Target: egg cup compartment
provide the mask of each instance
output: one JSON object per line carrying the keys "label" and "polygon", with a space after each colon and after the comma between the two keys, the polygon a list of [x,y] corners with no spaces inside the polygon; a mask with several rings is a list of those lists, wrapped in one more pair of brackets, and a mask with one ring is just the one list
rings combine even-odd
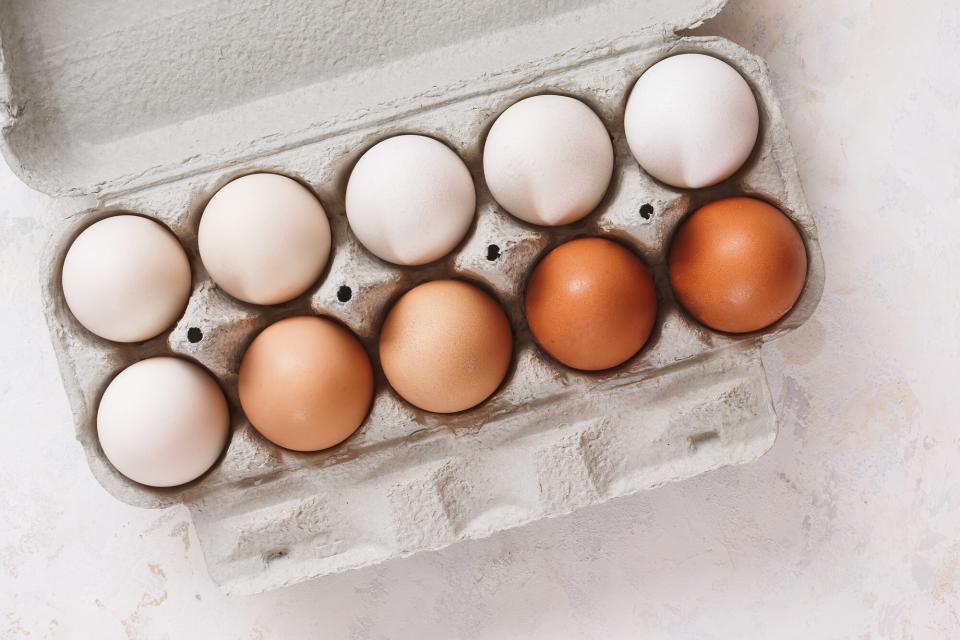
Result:
{"label": "egg cup compartment", "polygon": [[[254,592],[451,544],[722,467],[751,461],[764,453],[775,440],[777,424],[759,354],[760,345],[804,323],[820,299],[824,277],[815,224],[806,207],[783,120],[761,59],[720,38],[682,38],[611,51],[605,56],[533,70],[518,69],[499,88],[386,118],[372,112],[363,124],[259,158],[104,197],[96,209],[74,215],[48,250],[42,285],[49,323],[80,440],[94,475],[109,492],[129,503],[151,508],[184,502],[191,510],[212,577],[231,592]],[[808,257],[807,283],[796,306],[772,328],[749,335],[725,335],[696,324],[674,301],[665,269],[670,240],[683,217],[704,203],[732,195],[751,195],[775,204],[793,220],[803,237]],[[358,432],[338,447],[312,454],[282,450],[262,438],[242,416],[235,380],[244,349],[260,330],[280,318],[301,314],[327,314],[358,334],[374,363],[376,386],[373,408]],[[631,156],[623,132],[623,112],[630,89],[645,69],[668,55],[701,51],[725,60],[741,72],[755,91],[761,115],[760,135],[752,156],[736,175],[717,186],[694,191],[673,189],[645,175]],[[398,397],[386,383],[376,357],[377,331],[392,301],[419,282],[450,277],[474,281],[498,297],[515,331],[513,365],[501,388],[479,407],[450,416],[419,411]],[[523,316],[523,291],[532,267],[547,250],[568,239],[590,235],[609,236],[631,246],[652,271],[659,299],[658,321],[648,344],[629,363],[602,373],[577,372],[557,364],[532,341]],[[108,381],[128,364],[154,355],[176,355],[196,361],[213,373],[228,394],[233,432],[220,462],[199,480],[173,489],[152,489],[123,478],[105,459],[96,438],[96,406]],[[212,284],[198,256],[196,233],[203,206],[220,186],[237,176],[259,171],[282,173],[309,186],[327,210],[334,242],[329,263],[319,281],[299,299],[265,308],[237,301]],[[614,141],[614,176],[601,206],[581,221],[565,227],[538,228],[515,219],[497,206],[484,184],[481,159],[485,136],[498,114],[522,98],[543,93],[565,94],[583,100],[599,114]],[[449,256],[423,267],[398,267],[379,260],[362,247],[348,229],[343,200],[348,174],[360,155],[378,141],[400,133],[421,133],[444,141],[464,159],[477,186],[477,214],[469,234]],[[191,258],[193,289],[185,314],[171,330],[148,342],[127,345],[108,342],[89,333],[69,314],[60,289],[60,268],[72,238],[97,219],[124,210],[154,217],[174,230]]]}

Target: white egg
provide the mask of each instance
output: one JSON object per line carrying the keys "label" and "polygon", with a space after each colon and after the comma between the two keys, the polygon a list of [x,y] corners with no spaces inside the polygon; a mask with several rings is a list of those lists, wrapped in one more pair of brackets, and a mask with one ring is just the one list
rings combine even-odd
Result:
{"label": "white egg", "polygon": [[463,239],[473,219],[476,206],[475,188],[469,171],[459,156],[443,143],[423,135],[400,135],[382,141],[364,153],[351,173],[346,190],[346,212],[351,229],[362,244],[379,258],[399,265],[422,265],[436,260],[447,254]]}
{"label": "white egg", "polygon": [[216,284],[232,296],[246,302],[267,305],[283,303],[300,295],[318,280],[328,261],[331,245],[330,226],[322,205],[310,191],[295,180],[277,174],[255,173],[233,180],[219,190],[207,204],[201,218],[198,235],[199,251],[205,268]]}
{"label": "white egg", "polygon": [[612,176],[614,156],[610,137],[600,118],[583,102],[569,97],[554,95],[541,95],[525,99],[511,106],[498,117],[488,134],[483,154],[483,165],[487,185],[496,201],[511,214],[532,224],[554,226],[572,223],[588,215],[604,197]]}
{"label": "white egg", "polygon": [[78,236],[67,251],[61,275],[62,290],[68,307],[82,325],[98,336],[118,342],[135,342],[150,339],[172,326],[185,309],[191,290],[191,271],[188,257],[174,234],[157,222],[141,216],[125,214],[113,216],[94,223]]}
{"label": "white egg", "polygon": [[97,418],[98,437],[104,454],[119,472],[138,483],[156,487],[170,487],[188,482],[202,475],[216,462],[226,443],[229,430],[229,411],[223,392],[210,374],[196,364],[175,357],[155,357],[135,363],[122,371],[112,380],[101,398]]}
{"label": "white egg", "polygon": [[716,184],[733,175],[749,157],[756,142],[759,128],[759,113],[755,98],[748,84],[736,70],[721,60],[702,54],[680,54],[662,60],[647,70],[636,83],[627,102],[624,127],[629,147],[641,167],[656,179],[675,187],[700,188]]}

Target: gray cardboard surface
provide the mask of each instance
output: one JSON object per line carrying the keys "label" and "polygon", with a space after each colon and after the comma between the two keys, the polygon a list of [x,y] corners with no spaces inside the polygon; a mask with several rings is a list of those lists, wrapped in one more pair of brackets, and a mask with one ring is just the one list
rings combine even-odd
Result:
{"label": "gray cardboard surface", "polygon": [[723,0],[479,0],[400,0],[389,2],[218,0],[203,2],[164,0],[134,4],[103,0],[8,0],[0,5],[0,44],[5,62],[0,67],[0,123],[3,151],[8,163],[26,183],[52,195],[126,191],[231,164],[251,162],[256,157],[435,104],[487,91],[515,79],[518,71],[533,71],[562,58],[579,60],[670,34],[674,28],[692,27],[718,12]]}

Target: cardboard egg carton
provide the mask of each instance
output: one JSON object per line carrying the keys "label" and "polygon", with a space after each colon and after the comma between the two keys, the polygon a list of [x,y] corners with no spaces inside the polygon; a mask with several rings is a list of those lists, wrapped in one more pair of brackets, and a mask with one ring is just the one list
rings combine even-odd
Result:
{"label": "cardboard egg carton", "polygon": [[[63,34],[61,20],[31,24],[26,9],[6,5],[0,12],[3,59],[0,86],[5,156],[25,180],[53,194],[96,193],[97,206],[68,218],[49,246],[40,272],[45,309],[80,441],[95,477],[119,500],[149,508],[184,503],[191,511],[211,576],[229,592],[251,593],[441,547],[759,457],[773,444],[778,428],[759,354],[760,345],[802,324],[820,300],[824,277],[815,224],[806,207],[785,126],[762,60],[727,40],[674,35],[719,11],[721,0],[569,2],[543,7],[534,2],[423,3],[423,13],[361,6],[348,15],[327,16],[339,3],[291,2],[284,8],[249,0],[239,3],[212,3],[170,14],[100,16],[86,40]],[[783,320],[761,333],[737,336],[713,332],[692,321],[674,302],[665,268],[670,239],[684,215],[715,198],[746,194],[775,203],[797,224],[806,245],[810,272],[799,302]],[[236,394],[236,375],[244,348],[261,329],[280,318],[301,314],[327,314],[350,326],[370,352],[378,378],[372,411],[357,433],[340,446],[316,454],[285,451],[264,440],[243,417]],[[644,70],[667,55],[701,51],[728,61],[748,79],[760,105],[761,131],[755,152],[736,176],[713,188],[684,192],[653,181],[634,162],[622,131],[628,91]],[[514,363],[502,387],[482,406],[453,416],[422,412],[391,391],[376,360],[377,331],[392,301],[420,281],[451,277],[477,282],[500,299],[515,332]],[[634,247],[654,273],[659,304],[657,325],[645,349],[621,368],[598,374],[573,371],[556,364],[533,343],[522,314],[522,294],[531,267],[550,247],[581,235],[611,235]],[[334,244],[329,265],[316,285],[291,303],[263,308],[233,300],[210,281],[197,254],[197,228],[204,204],[228,180],[255,171],[281,172],[310,187],[330,217]],[[96,438],[96,405],[109,380],[130,363],[155,355],[177,355],[199,362],[218,378],[231,404],[232,435],[221,460],[208,474],[183,487],[154,490],[122,477],[105,458]],[[609,192],[595,212],[572,226],[542,229],[518,221],[497,206],[485,186],[481,162],[484,137],[498,114],[523,97],[545,93],[567,94],[588,103],[604,121],[615,146],[615,169]],[[478,208],[473,228],[450,256],[424,267],[398,267],[378,260],[359,245],[346,224],[343,193],[351,168],[366,148],[397,133],[422,133],[444,141],[464,159],[477,185]],[[122,210],[156,217],[175,232],[192,258],[193,290],[185,314],[171,330],[145,343],[116,344],[91,335],[70,315],[60,288],[61,263],[72,240],[92,222]],[[60,10],[81,25],[100,0],[82,8],[63,2]],[[297,62],[309,68],[278,90],[275,76]],[[95,109],[105,90],[119,101]],[[24,35],[28,28],[48,38],[46,43]],[[166,112],[150,99],[171,103]]]}

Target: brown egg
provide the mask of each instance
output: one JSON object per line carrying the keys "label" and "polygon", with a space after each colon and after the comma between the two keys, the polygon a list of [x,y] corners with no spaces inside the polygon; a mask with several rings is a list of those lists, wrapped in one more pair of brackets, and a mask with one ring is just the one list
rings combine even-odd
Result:
{"label": "brown egg", "polygon": [[284,319],[268,326],[251,343],[242,359],[238,382],[239,398],[244,412],[251,423],[265,438],[284,448],[300,451],[314,451],[334,446],[347,438],[360,426],[369,410],[373,395],[373,373],[370,361],[359,340],[348,330],[330,319],[319,317],[301,316]]}
{"label": "brown egg", "polygon": [[648,339],[655,323],[657,304],[654,283],[646,266],[633,252],[616,242],[601,238],[581,238],[560,245],[548,253],[535,268],[527,286],[525,307],[528,324],[534,337],[544,350],[564,365],[581,370],[596,371],[617,366],[628,360],[641,349]]}
{"label": "brown egg", "polygon": [[791,220],[775,207],[754,198],[737,197],[715,201],[699,209],[682,224],[671,245],[669,260],[670,281],[678,302],[699,322],[718,331],[741,333],[759,330],[777,321],[794,306],[806,281],[807,259],[802,238]]}
{"label": "brown egg", "polygon": [[489,397],[501,383],[509,367],[512,351],[512,333],[508,319],[496,300],[476,286],[455,280],[435,280],[415,287],[402,296],[390,310],[382,327],[379,346],[380,360],[387,379],[396,392],[407,401],[424,410],[440,413],[453,413],[471,408]]}

